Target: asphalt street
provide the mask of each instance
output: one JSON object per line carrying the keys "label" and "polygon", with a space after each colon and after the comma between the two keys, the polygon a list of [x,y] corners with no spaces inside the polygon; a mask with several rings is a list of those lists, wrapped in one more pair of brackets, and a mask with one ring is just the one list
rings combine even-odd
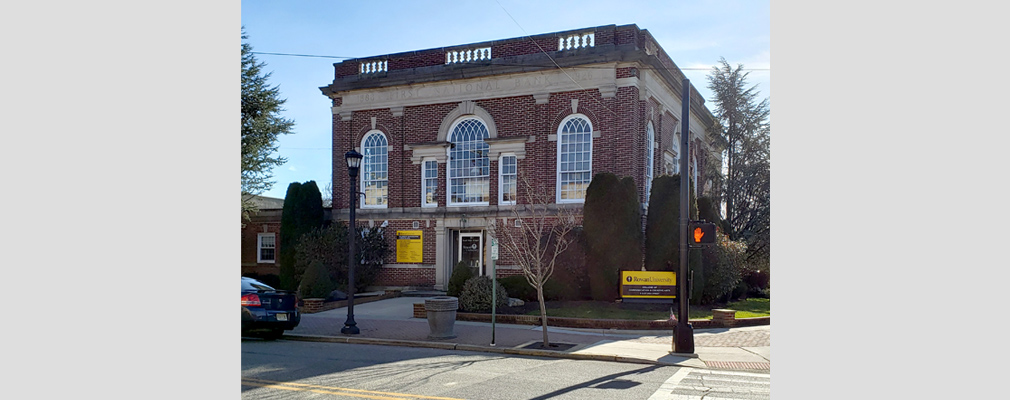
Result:
{"label": "asphalt street", "polygon": [[291,341],[287,340],[271,341],[242,339],[242,399],[288,398],[457,399],[690,399],[707,395],[732,399],[763,399],[770,397],[770,382],[768,374],[702,370],[685,367],[495,354],[441,349]]}

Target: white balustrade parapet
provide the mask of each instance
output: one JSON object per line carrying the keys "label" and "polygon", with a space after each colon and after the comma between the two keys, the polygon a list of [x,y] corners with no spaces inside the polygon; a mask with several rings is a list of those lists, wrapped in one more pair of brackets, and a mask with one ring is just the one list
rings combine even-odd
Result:
{"label": "white balustrade parapet", "polygon": [[485,61],[491,60],[491,47],[485,47],[483,48],[479,48],[448,51],[446,54],[446,64],[462,63],[466,62]]}
{"label": "white balustrade parapet", "polygon": [[387,71],[388,65],[388,61],[372,61],[368,62],[364,62],[360,64],[360,69],[359,73],[362,74],[381,72]]}
{"label": "white balustrade parapet", "polygon": [[595,46],[594,33],[590,32],[591,33],[584,33],[571,35],[567,37],[559,38],[559,43],[558,50],[571,50],[575,49],[593,47]]}

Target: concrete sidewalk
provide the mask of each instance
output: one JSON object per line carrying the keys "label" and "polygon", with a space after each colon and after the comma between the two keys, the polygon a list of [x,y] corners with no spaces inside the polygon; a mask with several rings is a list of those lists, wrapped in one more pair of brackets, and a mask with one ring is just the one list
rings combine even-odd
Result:
{"label": "concrete sidewalk", "polygon": [[354,317],[360,332],[357,336],[339,333],[347,318],[347,308],[340,308],[312,314],[304,314],[298,327],[285,333],[284,339],[425,347],[534,356],[600,360],[684,366],[698,368],[744,370],[770,372],[770,326],[695,330],[695,354],[672,353],[672,331],[636,331],[560,328],[548,327],[548,339],[553,344],[575,345],[563,350],[544,350],[525,347],[544,340],[541,326],[502,324],[494,324],[478,322],[456,321],[454,327],[455,339],[427,339],[430,332],[427,319],[413,318],[413,303],[423,303],[425,297],[399,297],[362,304],[355,304]]}

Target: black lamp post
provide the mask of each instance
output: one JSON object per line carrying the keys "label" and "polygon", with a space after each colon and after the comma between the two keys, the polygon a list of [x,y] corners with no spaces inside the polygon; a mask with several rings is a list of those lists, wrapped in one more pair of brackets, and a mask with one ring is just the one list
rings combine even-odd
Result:
{"label": "black lamp post", "polygon": [[688,272],[689,242],[688,236],[689,232],[689,175],[688,158],[690,154],[690,84],[689,79],[684,79],[682,93],[682,122],[680,146],[680,200],[679,221],[680,241],[679,246],[680,252],[679,269],[676,278],[678,308],[678,319],[674,333],[674,352],[679,353],[694,353],[694,345],[693,328],[689,321],[689,297],[687,277]]}
{"label": "black lamp post", "polygon": [[348,270],[348,314],[345,326],[341,329],[341,333],[346,334],[359,334],[360,330],[356,325],[353,312],[355,285],[354,273],[355,265],[355,247],[356,237],[355,212],[357,195],[356,184],[359,168],[363,155],[352,149],[345,154],[345,159],[348,167],[348,171],[350,179],[350,197],[349,210],[350,214],[348,239],[349,243]]}

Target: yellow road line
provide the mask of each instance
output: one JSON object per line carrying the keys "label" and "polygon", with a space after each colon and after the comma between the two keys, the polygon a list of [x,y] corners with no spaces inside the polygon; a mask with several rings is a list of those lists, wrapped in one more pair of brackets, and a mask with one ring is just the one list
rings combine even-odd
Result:
{"label": "yellow road line", "polygon": [[[375,399],[380,400],[402,400],[412,398],[417,398],[439,400],[461,400],[463,399],[417,395],[398,393],[384,392],[316,385],[287,382],[274,381],[251,378],[242,378],[243,385],[298,391],[305,391],[328,394]],[[398,397],[384,397],[381,395],[392,396],[400,396]]]}

